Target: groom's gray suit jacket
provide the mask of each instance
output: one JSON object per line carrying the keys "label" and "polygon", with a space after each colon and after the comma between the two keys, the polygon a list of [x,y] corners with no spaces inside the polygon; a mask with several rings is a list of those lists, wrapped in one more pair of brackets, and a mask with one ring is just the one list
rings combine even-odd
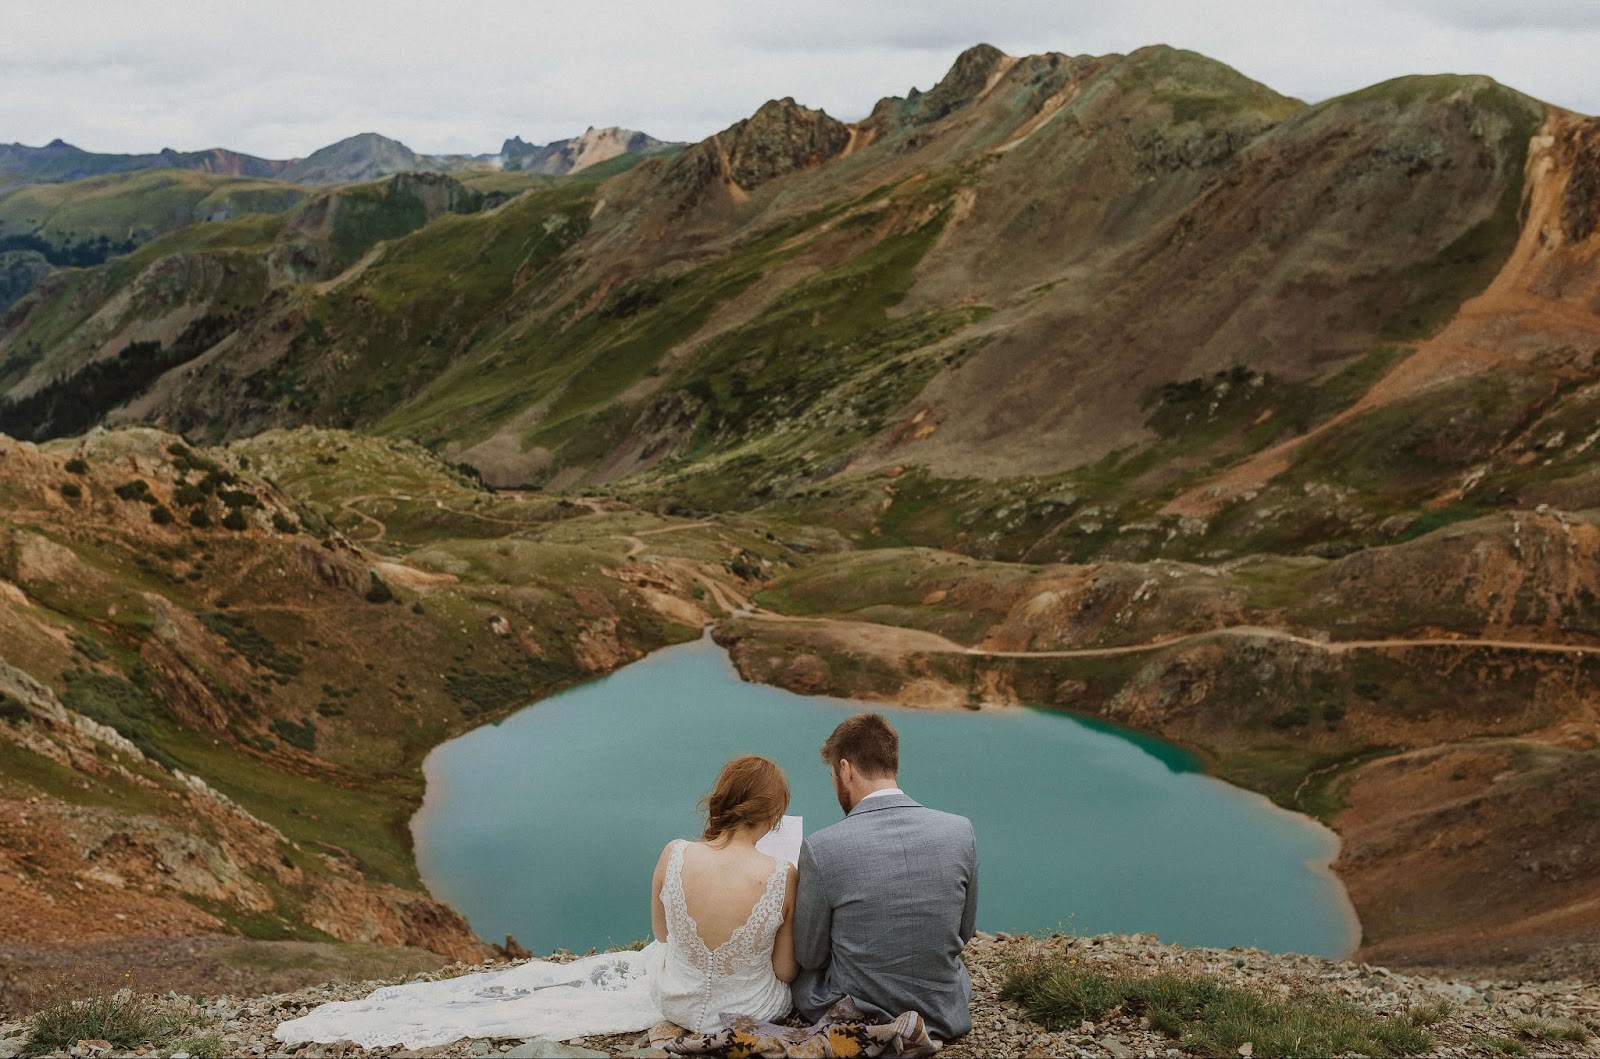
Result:
{"label": "groom's gray suit jacket", "polygon": [[802,970],[791,987],[796,1009],[809,1020],[819,1019],[841,996],[850,995],[867,1014],[890,1019],[909,1009],[922,1013],[932,1034],[948,1040],[970,1031],[970,978],[958,955],[975,931],[978,864],[974,832],[969,819],[924,807],[902,793],[863,799],[844,820],[806,837],[800,853],[794,928],[795,955]]}

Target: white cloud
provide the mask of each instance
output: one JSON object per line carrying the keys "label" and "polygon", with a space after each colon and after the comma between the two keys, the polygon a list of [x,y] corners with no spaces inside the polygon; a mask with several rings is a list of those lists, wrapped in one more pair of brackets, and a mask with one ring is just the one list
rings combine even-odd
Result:
{"label": "white cloud", "polygon": [[1600,43],[1600,5],[1591,0],[1282,0],[1266,8],[1254,0],[1126,0],[1117,6],[1057,0],[801,0],[784,6],[758,0],[562,0],[384,0],[284,0],[248,6],[226,0],[10,0],[0,46],[0,140],[39,144],[59,136],[89,149],[123,151],[225,146],[273,157],[301,155],[347,134],[378,130],[424,152],[490,151],[510,134],[542,142],[574,134],[588,125],[622,124],[672,139],[698,139],[750,113],[767,98],[789,95],[848,120],[865,115],[879,97],[932,86],[964,47],[984,40],[1014,54],[1124,52],[1157,41],[1204,52],[1288,94],[1316,100],[1410,72],[1480,72],[1552,102],[1587,112],[1600,111],[1600,84],[1589,74]]}

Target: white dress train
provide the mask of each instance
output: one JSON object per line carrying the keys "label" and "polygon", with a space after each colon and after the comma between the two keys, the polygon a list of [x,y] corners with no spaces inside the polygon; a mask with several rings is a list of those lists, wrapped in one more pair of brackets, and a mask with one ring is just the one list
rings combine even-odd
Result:
{"label": "white dress train", "polygon": [[330,1002],[276,1027],[274,1037],[288,1044],[350,1041],[367,1048],[398,1045],[414,1049],[448,1044],[463,1038],[546,1038],[559,1040],[582,1036],[634,1032],[650,1028],[665,1019],[697,1033],[721,1028],[721,1013],[744,1014],[765,1020],[780,1017],[790,1009],[790,989],[772,973],[772,946],[782,919],[787,864],[779,862],[747,919],[723,944],[712,950],[701,940],[682,891],[681,869],[685,840],[672,845],[661,897],[666,913],[669,938],[638,951],[601,954],[562,964],[533,960],[507,969],[381,988],[361,1000]]}

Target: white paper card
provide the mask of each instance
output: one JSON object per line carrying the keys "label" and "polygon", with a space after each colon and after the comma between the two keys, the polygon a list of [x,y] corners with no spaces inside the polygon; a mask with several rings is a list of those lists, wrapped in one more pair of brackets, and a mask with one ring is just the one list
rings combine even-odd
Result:
{"label": "white paper card", "polygon": [[775,830],[769,832],[756,842],[756,849],[769,856],[787,861],[798,868],[798,860],[803,838],[803,816],[784,815]]}

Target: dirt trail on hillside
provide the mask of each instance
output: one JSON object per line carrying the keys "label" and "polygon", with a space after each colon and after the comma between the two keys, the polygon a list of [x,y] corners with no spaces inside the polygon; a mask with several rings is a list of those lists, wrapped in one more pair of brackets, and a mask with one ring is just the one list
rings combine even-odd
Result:
{"label": "dirt trail on hillside", "polygon": [[385,540],[387,533],[387,526],[385,522],[360,509],[356,505],[364,501],[378,499],[393,500],[393,496],[386,494],[371,494],[352,497],[346,499],[340,503],[340,509],[356,516],[364,522],[375,526],[377,531],[374,536],[361,539],[361,543],[371,543]]}
{"label": "dirt trail on hillside", "polygon": [[682,530],[708,526],[712,523],[705,521],[694,522],[642,530],[634,534],[619,534],[615,536],[619,539],[629,542],[629,550],[626,557],[631,558],[643,552],[647,546],[642,537],[650,536]]}
{"label": "dirt trail on hillside", "polygon": [[1204,518],[1245,493],[1260,489],[1291,466],[1299,447],[1364,414],[1445,383],[1483,373],[1517,360],[1531,350],[1600,345],[1600,314],[1592,308],[1594,291],[1563,291],[1565,298],[1554,298],[1539,291],[1551,276],[1569,267],[1573,258],[1593,256],[1594,237],[1572,247],[1563,243],[1561,211],[1572,167],[1557,158],[1555,146],[1576,117],[1554,110],[1531,143],[1526,168],[1526,215],[1517,245],[1485,292],[1464,302],[1455,316],[1438,334],[1415,345],[1413,351],[1348,408],[1305,433],[1261,451],[1177,496],[1160,510],[1164,514]]}
{"label": "dirt trail on hillside", "polygon": [[1429,647],[1486,648],[1584,656],[1600,654],[1600,646],[1483,638],[1458,638],[1438,637],[1344,640],[1321,640],[1263,626],[1230,626],[1134,644],[1103,647],[1027,651],[990,649],[980,646],[964,646],[934,632],[848,619],[787,616],[753,608],[744,615],[748,620],[817,626],[838,640],[880,654],[900,658],[913,654],[954,654],[998,658],[1096,658],[1146,653],[1217,637],[1270,639],[1289,642],[1333,654],[1359,650]]}

